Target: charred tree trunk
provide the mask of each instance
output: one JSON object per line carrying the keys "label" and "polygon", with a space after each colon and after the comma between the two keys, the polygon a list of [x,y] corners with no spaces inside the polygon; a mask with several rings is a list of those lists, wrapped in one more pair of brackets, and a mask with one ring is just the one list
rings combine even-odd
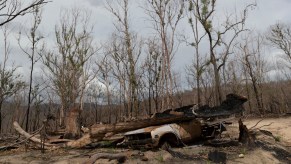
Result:
{"label": "charred tree trunk", "polygon": [[80,112],[81,112],[78,108],[74,108],[70,110],[66,118],[66,125],[64,137],[66,139],[76,139],[81,137],[81,133],[80,120]]}
{"label": "charred tree trunk", "polygon": [[246,128],[246,124],[245,126],[240,118],[238,122],[239,124],[239,142],[240,142],[250,147],[252,147],[254,144],[254,139],[252,135],[250,133],[247,127]]}
{"label": "charred tree trunk", "polygon": [[2,131],[2,107],[3,101],[1,101],[0,104],[0,134]]}

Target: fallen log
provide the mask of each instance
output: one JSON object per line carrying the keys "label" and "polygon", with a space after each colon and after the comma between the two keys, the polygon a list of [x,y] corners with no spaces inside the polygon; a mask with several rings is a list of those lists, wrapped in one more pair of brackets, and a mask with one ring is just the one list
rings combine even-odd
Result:
{"label": "fallen log", "polygon": [[115,154],[103,153],[100,153],[96,154],[90,157],[91,158],[82,164],[94,164],[98,159],[102,159],[117,160],[119,164],[120,163],[124,163],[126,159],[126,156],[123,154]]}
{"label": "fallen log", "polygon": [[85,135],[78,139],[64,144],[63,143],[62,147],[77,148],[81,148],[93,142],[93,141],[95,142],[100,141],[96,139],[94,140],[91,139],[90,134],[85,134]]}
{"label": "fallen log", "polygon": [[[41,139],[34,137],[34,135],[32,135],[23,130],[18,123],[18,122],[15,121],[13,124],[15,130],[20,134],[24,136],[28,139],[32,141],[33,142],[40,144],[42,144]],[[50,147],[54,146],[58,146],[54,144],[44,143],[45,146],[50,146]]]}
{"label": "fallen log", "polygon": [[[85,134],[84,136],[77,140],[73,140],[66,143],[59,144],[55,144],[45,143],[44,142],[45,148],[59,148],[64,147],[75,148],[79,148],[83,147],[88,144],[89,144],[93,141],[95,142],[99,140],[93,140],[91,139],[89,134]],[[37,138],[23,130],[17,122],[14,122],[13,124],[16,131],[20,134],[24,136],[31,141],[38,144],[42,144],[41,141],[41,139]]]}
{"label": "fallen log", "polygon": [[151,126],[155,126],[172,123],[175,122],[179,122],[192,120],[196,118],[195,116],[191,117],[191,116],[180,115],[178,116],[172,116],[164,118],[154,118],[141,120],[128,122],[121,122],[114,124],[102,124],[104,125],[96,124],[91,126],[90,130],[90,134],[91,138],[102,139],[108,134],[111,133],[111,135],[115,134],[129,131],[147,127]]}

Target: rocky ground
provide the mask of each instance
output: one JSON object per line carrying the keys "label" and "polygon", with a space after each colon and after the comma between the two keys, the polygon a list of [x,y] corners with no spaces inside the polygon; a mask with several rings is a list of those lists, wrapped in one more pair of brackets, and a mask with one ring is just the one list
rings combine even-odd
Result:
{"label": "rocky ground", "polygon": [[[138,150],[115,148],[82,149],[68,149],[46,150],[44,154],[39,150],[33,149],[31,147],[27,148],[23,146],[17,149],[2,151],[0,153],[0,163],[15,163],[19,164],[24,163],[70,163],[84,163],[93,155],[98,153],[123,154],[127,157],[125,163],[172,163],[181,163],[185,164],[202,163],[212,163],[208,158],[208,153],[214,151],[226,153],[227,163],[242,163],[249,164],[254,163],[258,164],[279,163],[291,163],[291,158],[290,154],[291,150],[291,117],[284,116],[286,117],[274,118],[268,118],[264,119],[258,118],[247,119],[243,122],[249,129],[257,131],[256,137],[259,142],[253,147],[246,147],[242,145],[223,147],[216,147],[206,146],[199,143],[193,145],[189,145],[182,148],[172,148],[173,152],[169,152],[161,149],[153,150]],[[237,119],[232,119],[233,124],[227,127],[228,131],[224,132],[222,136],[223,140],[234,140],[238,138],[239,133]],[[94,163],[119,163],[115,160],[99,159]],[[269,130],[272,134],[268,133]]]}

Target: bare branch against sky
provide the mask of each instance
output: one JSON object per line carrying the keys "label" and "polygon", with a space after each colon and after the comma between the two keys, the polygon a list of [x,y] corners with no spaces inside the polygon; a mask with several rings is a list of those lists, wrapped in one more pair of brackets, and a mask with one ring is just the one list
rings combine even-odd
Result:
{"label": "bare branch against sky", "polygon": [[1,0],[0,3],[0,26],[2,26],[7,23],[13,20],[17,17],[22,16],[28,13],[31,13],[33,8],[37,6],[39,6],[48,3],[48,1],[42,0],[34,0],[30,2],[26,3],[21,3],[21,1],[15,0]]}
{"label": "bare branch against sky", "polygon": [[[114,26],[112,24],[112,15],[105,9],[103,0],[54,0],[44,6],[43,17],[43,21],[39,29],[46,38],[47,46],[54,46],[54,28],[60,16],[60,10],[66,8],[78,7],[87,9],[92,11],[92,20],[95,25],[93,32],[94,38],[98,41],[105,41],[114,30]],[[256,29],[264,32],[271,25],[280,22],[291,23],[290,15],[291,1],[287,0],[230,0],[219,0],[217,6],[217,12],[219,13],[216,18],[218,22],[222,21],[219,15],[231,14],[236,12],[240,12],[245,6],[246,4],[257,1],[257,8],[256,8],[248,14],[250,14],[246,22],[246,27],[252,29]],[[150,23],[142,9],[145,1],[139,0],[132,0],[130,5],[134,6],[130,11],[132,29],[136,30],[143,36],[148,36],[153,34],[148,24]],[[189,64],[191,60],[188,59],[192,57],[192,48],[184,45],[181,45],[175,58],[173,68],[179,71],[184,71],[184,65]],[[17,55],[19,51],[17,48],[17,43],[12,42],[10,47],[15,47],[11,59],[15,61],[19,65],[24,65],[25,61],[20,57],[24,55]],[[23,24],[25,29],[25,23],[30,21],[30,15],[26,15],[15,18],[12,23],[12,26],[16,24]],[[25,9],[30,3],[42,3],[46,1],[40,0],[20,0],[23,4],[21,9]],[[179,31],[185,34],[190,33],[190,29],[184,28],[180,28]],[[187,21],[181,22],[181,27],[187,27]],[[0,46],[3,47],[3,41],[0,41]],[[1,22],[3,22],[3,18],[0,18]],[[25,10],[24,12],[31,11],[29,10]],[[179,57],[181,53],[183,57]],[[25,67],[20,69],[26,69]]]}

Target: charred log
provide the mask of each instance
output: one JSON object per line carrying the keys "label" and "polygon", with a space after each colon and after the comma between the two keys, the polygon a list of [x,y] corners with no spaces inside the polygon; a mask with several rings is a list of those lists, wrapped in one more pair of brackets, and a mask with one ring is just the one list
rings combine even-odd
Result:
{"label": "charred log", "polygon": [[234,94],[229,94],[226,96],[226,100],[225,100],[218,106],[211,107],[207,105],[202,106],[197,110],[195,110],[195,114],[196,113],[198,117],[210,117],[225,116],[229,116],[233,114],[241,113],[243,111],[243,107],[242,105],[248,100],[245,97]]}
{"label": "charred log", "polygon": [[161,125],[176,122],[180,122],[192,120],[196,117],[189,117],[182,115],[180,116],[174,116],[163,118],[155,118],[142,120],[129,122],[122,122],[114,124],[106,124],[102,125],[96,124],[92,126],[91,125],[90,133],[91,137],[101,139],[105,137],[105,135],[111,133],[112,135],[115,134],[125,132],[142,128],[146,127],[153,126]]}
{"label": "charred log", "polygon": [[183,114],[181,115],[190,116],[194,116],[198,118],[206,118],[224,116],[229,116],[235,114],[242,113],[244,109],[243,108],[243,104],[248,100],[245,97],[234,94],[229,94],[226,96],[226,100],[225,100],[218,106],[211,107],[207,105],[202,106],[198,108],[198,106],[196,105],[191,105],[180,107],[181,108],[171,109],[166,110],[163,112],[154,114],[153,118],[164,118]]}

